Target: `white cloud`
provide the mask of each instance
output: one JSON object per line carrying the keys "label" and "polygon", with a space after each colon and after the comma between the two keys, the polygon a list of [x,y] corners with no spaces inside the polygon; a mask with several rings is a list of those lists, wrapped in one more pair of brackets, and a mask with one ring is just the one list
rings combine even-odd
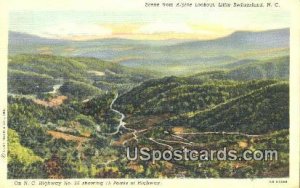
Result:
{"label": "white cloud", "polygon": [[60,24],[56,26],[49,27],[45,29],[41,32],[41,35],[49,37],[62,37],[60,38],[68,37],[72,37],[79,36],[77,37],[94,36],[100,36],[98,37],[104,36],[108,36],[112,35],[112,30],[109,28],[104,27],[96,24],[79,24],[71,23],[68,23],[64,24]]}
{"label": "white cloud", "polygon": [[193,33],[193,29],[191,27],[184,23],[162,23],[158,22],[160,23],[152,23],[141,26],[137,32],[138,33],[143,34],[147,34],[164,33]]}

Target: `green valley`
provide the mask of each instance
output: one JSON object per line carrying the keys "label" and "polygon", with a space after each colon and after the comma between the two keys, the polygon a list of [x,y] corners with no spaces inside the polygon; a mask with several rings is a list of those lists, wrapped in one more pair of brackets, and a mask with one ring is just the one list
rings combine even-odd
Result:
{"label": "green valley", "polygon": [[[27,35],[23,42],[28,42],[28,48],[24,48],[24,44],[17,41],[26,34],[10,33],[10,53],[8,67],[8,178],[125,178],[173,178],[178,177],[201,178],[230,178],[285,177],[289,176],[289,50],[287,40],[272,41],[273,37],[286,36],[290,32],[286,29],[261,32],[237,32],[224,38],[208,41],[140,41],[117,39],[110,39],[95,41],[69,41],[45,39]],[[129,160],[126,156],[126,147],[145,147],[155,150],[177,149],[198,150],[203,149],[210,150],[233,149],[238,152],[273,149],[278,151],[278,160],[205,160],[201,161],[163,160],[157,161]],[[52,53],[41,53],[38,49],[47,46]],[[75,50],[65,51],[71,45]]]}

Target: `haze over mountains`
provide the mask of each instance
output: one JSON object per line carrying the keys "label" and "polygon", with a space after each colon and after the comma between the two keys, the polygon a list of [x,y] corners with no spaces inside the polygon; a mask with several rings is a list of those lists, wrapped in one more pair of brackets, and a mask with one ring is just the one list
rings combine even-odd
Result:
{"label": "haze over mountains", "polygon": [[126,66],[142,68],[143,69],[157,71],[167,75],[172,74],[178,75],[182,74],[199,72],[208,70],[212,67],[217,68],[221,67],[224,68],[224,64],[229,64],[252,59],[250,60],[257,61],[289,55],[289,29],[279,29],[259,32],[238,31],[228,36],[219,39],[202,41],[168,40],[157,41],[153,40],[134,40],[114,38],[109,39],[82,41],[73,41],[52,39],[42,38],[37,36],[15,32],[9,32],[9,52],[11,55],[24,53],[37,54],[42,54],[83,57],[93,57],[103,60],[116,62]]}

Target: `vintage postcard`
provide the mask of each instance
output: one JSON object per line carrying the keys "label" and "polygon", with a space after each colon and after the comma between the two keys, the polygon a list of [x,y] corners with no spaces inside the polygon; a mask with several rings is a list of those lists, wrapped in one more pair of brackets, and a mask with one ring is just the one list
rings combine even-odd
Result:
{"label": "vintage postcard", "polygon": [[62,0],[42,0],[3,1],[1,3],[1,84],[0,133],[1,176],[0,187],[184,187],[217,187],[232,186],[255,187],[282,187],[295,188],[299,186],[299,98],[300,29],[299,20],[300,1],[294,0],[111,0],[96,1]]}

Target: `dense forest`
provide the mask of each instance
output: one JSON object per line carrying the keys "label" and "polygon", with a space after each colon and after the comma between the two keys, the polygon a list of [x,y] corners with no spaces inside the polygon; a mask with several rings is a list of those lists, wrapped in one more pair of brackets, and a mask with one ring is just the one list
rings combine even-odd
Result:
{"label": "dense forest", "polygon": [[[258,61],[246,60],[225,64],[209,71],[199,71],[199,73],[182,76],[162,76],[154,71],[147,71],[93,58],[22,54],[9,57],[8,72],[8,178],[172,178],[180,176],[196,178],[227,178],[284,177],[289,176],[289,71],[289,57],[285,56]],[[241,152],[246,149],[277,149],[279,158],[275,161],[178,161],[130,161],[126,158],[125,146],[148,147],[154,149],[181,148],[196,149],[221,149],[225,147]],[[127,122],[124,126],[120,126],[121,121]],[[121,113],[125,119],[121,120]]]}

